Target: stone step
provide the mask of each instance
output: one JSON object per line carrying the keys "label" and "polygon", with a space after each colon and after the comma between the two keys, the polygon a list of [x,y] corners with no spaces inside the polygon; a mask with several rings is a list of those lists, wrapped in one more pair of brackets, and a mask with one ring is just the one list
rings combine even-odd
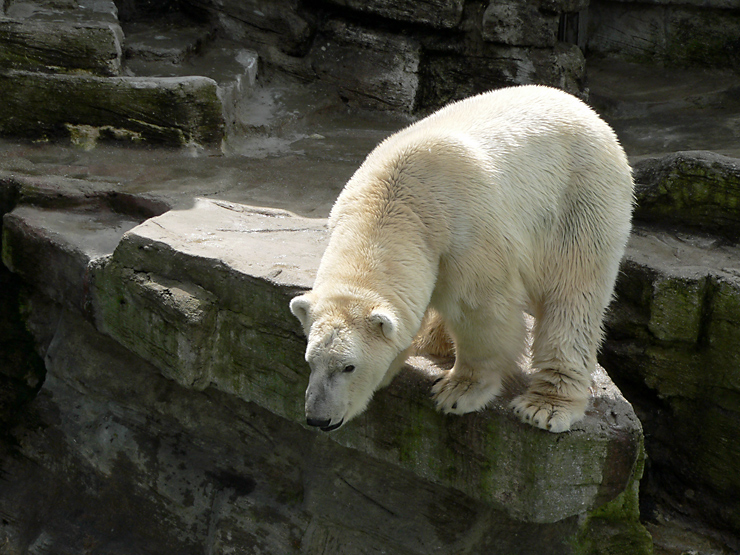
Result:
{"label": "stone step", "polygon": [[149,142],[179,146],[195,144],[219,145],[224,133],[224,119],[216,82],[205,77],[161,78],[133,77],[113,77],[107,78],[84,75],[59,75],[11,70],[0,72],[0,87],[3,91],[4,101],[0,107],[0,135],[16,135],[44,139],[66,136],[82,146],[93,146],[99,137],[134,142]]}
{"label": "stone step", "polygon": [[[228,40],[213,41],[213,27],[160,17],[146,21],[127,22],[125,35],[118,23],[115,5],[111,2],[88,0],[80,5],[36,2],[14,2],[0,20],[0,81],[7,84],[8,101],[0,110],[0,134],[29,136],[39,139],[67,136],[75,143],[87,148],[94,146],[99,139],[162,143],[177,146],[192,144],[219,146],[228,125],[234,128],[243,112],[240,105],[251,96],[256,81],[258,62],[257,54]],[[114,80],[102,81],[91,76],[117,76],[126,74]],[[125,69],[122,62],[124,50],[126,57]]]}
{"label": "stone step", "polygon": [[[63,303],[70,295],[53,295],[49,289],[88,288],[92,300],[86,313],[97,328],[188,391],[213,390],[256,405],[300,429],[304,421],[303,400],[308,371],[302,356],[305,344],[298,324],[287,310],[290,297],[310,286],[327,238],[325,220],[305,219],[284,211],[254,208],[221,201],[196,200],[190,208],[167,212],[124,233],[110,257],[72,257],[79,270],[46,284],[34,265],[23,261],[22,252],[42,252],[37,238],[50,237],[48,248],[81,240],[72,234],[62,236],[58,228],[72,222],[36,208],[19,207],[5,218],[4,251],[7,265],[47,295]],[[592,545],[605,552],[628,541],[632,553],[648,553],[650,540],[638,520],[637,488],[643,462],[641,427],[630,406],[600,368],[594,375],[593,402],[586,418],[566,434],[550,434],[518,422],[503,402],[481,413],[454,418],[437,414],[426,394],[442,367],[424,358],[415,358],[391,386],[377,393],[367,413],[326,438],[334,448],[346,448],[393,473],[458,492],[462,503],[481,503],[488,507],[486,528],[498,529],[503,536],[494,541],[510,547],[523,532],[548,529],[547,547],[533,536],[536,551],[577,553],[573,545]],[[351,541],[345,518],[356,518],[329,498],[337,493],[334,485],[312,490],[307,510],[322,524],[316,537],[305,532],[305,542]],[[465,540],[489,553],[505,553],[475,534]],[[381,503],[393,503],[391,511],[401,511],[402,499],[381,493]],[[402,529],[387,544],[401,541]],[[71,251],[87,252],[81,246]]]}
{"label": "stone step", "polygon": [[[234,41],[218,39],[210,42],[197,53],[190,51],[192,44],[184,44],[173,48],[159,47],[153,50],[137,44],[135,54],[126,59],[126,69],[138,76],[183,78],[189,76],[204,76],[212,79],[217,83],[218,97],[222,104],[223,117],[227,127],[227,135],[236,128],[243,129],[253,123],[243,116],[250,112],[244,106],[253,95],[256,85],[259,57],[255,51],[244,48]],[[165,35],[161,35],[164,40],[169,40]],[[148,32],[146,36],[151,36],[152,32]]]}
{"label": "stone step", "polygon": [[89,21],[94,20],[109,23],[118,23],[118,10],[114,0],[11,0],[6,7],[5,16],[24,20],[53,21],[65,20],[70,21]]}
{"label": "stone step", "polygon": [[126,35],[125,58],[125,70],[138,76],[157,77],[183,77],[196,75],[209,77],[218,83],[218,94],[223,106],[224,121],[227,125],[227,134],[233,135],[235,131],[250,127],[250,122],[244,120],[249,111],[244,105],[254,92],[257,78],[259,57],[255,51],[244,47],[237,41],[215,37],[215,30],[211,25],[192,21],[181,16],[170,14],[162,17],[128,22],[124,30]]}
{"label": "stone step", "polygon": [[119,75],[121,71],[123,34],[117,19],[117,12],[114,2],[107,0],[87,0],[77,3],[16,1],[11,3],[5,14],[0,13],[0,69],[9,69],[67,73],[83,71],[105,76]]}
{"label": "stone step", "polygon": [[[176,65],[180,64],[200,50],[214,37],[215,29],[209,24],[197,23],[187,18],[174,14],[165,14],[158,17],[151,17],[144,19],[138,19],[124,23],[125,40],[124,56],[128,64],[139,61]],[[143,74],[138,71],[133,71],[138,75]]]}

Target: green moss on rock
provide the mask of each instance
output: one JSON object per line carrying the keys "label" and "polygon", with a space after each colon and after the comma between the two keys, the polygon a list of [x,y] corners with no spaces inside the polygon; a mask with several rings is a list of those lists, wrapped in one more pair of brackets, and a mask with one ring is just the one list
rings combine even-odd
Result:
{"label": "green moss on rock", "polygon": [[211,353],[216,314],[212,296],[207,292],[191,284],[183,284],[141,272],[137,272],[111,263],[95,269],[95,290],[94,294],[98,324],[101,329],[132,351],[162,370],[163,374],[188,387],[203,388],[210,384]]}
{"label": "green moss on rock", "polygon": [[713,355],[713,359],[717,366],[724,369],[723,375],[719,376],[721,384],[740,392],[740,278],[726,274],[717,278],[716,288],[713,296],[711,320],[708,331],[708,339]]}
{"label": "green moss on rock", "polygon": [[614,499],[589,513],[572,541],[574,555],[651,555],[653,551],[652,537],[639,520],[639,483],[644,471],[645,457],[644,447],[641,447],[631,482],[627,488]]}
{"label": "green moss on rock", "polygon": [[86,126],[98,129],[102,137],[115,138],[140,138],[145,141],[180,146],[191,144],[219,144],[224,134],[223,107],[218,97],[216,81],[203,77],[163,78],[120,77],[104,78],[80,75],[54,75],[17,71],[0,72],[0,88],[4,95],[4,102],[0,106],[0,134],[22,136],[38,139],[70,136]]}
{"label": "green moss on rock", "polygon": [[740,166],[735,159],[708,152],[680,152],[657,159],[646,159],[635,165],[637,207],[635,213],[636,219],[692,227],[704,232],[712,231],[734,239],[740,237]]}
{"label": "green moss on rock", "polygon": [[85,23],[66,21],[61,16],[58,21],[44,21],[18,20],[6,18],[0,19],[0,68],[64,73],[69,72],[86,72],[97,75],[110,76],[121,74],[123,32],[119,25],[93,22]]}
{"label": "green moss on rock", "polygon": [[659,340],[674,341],[681,341],[693,344],[698,340],[702,317],[706,283],[706,277],[694,278],[669,277],[657,280],[653,283],[653,291],[649,329]]}

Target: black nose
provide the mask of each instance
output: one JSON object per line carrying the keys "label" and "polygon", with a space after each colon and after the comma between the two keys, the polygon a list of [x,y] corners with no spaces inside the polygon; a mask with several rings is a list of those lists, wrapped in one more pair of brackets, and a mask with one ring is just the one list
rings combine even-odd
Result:
{"label": "black nose", "polygon": [[316,419],[308,417],[307,420],[307,424],[314,427],[325,428],[329,426],[331,421],[332,420],[326,419]]}
{"label": "black nose", "polygon": [[323,432],[328,432],[337,429],[343,425],[343,418],[337,423],[332,425],[330,420],[321,420],[309,418],[307,416],[307,424],[311,426],[319,427]]}

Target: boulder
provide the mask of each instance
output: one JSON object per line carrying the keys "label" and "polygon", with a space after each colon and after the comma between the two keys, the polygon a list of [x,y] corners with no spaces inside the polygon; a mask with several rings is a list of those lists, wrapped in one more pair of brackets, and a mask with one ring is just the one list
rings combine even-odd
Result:
{"label": "boulder", "polygon": [[634,165],[634,176],[636,185],[637,209],[634,216],[640,220],[672,225],[681,225],[702,232],[718,234],[734,240],[740,237],[740,160],[706,151],[675,152],[664,157],[643,159]]}
{"label": "boulder", "polygon": [[[308,371],[303,358],[305,339],[288,309],[289,298],[310,286],[326,241],[325,220],[307,219],[279,210],[253,208],[228,202],[197,200],[123,232],[125,226],[115,224],[117,237],[96,251],[72,230],[85,224],[45,209],[20,206],[6,217],[5,261],[30,288],[28,325],[36,337],[49,374],[36,404],[39,419],[50,426],[23,430],[23,452],[37,462],[31,472],[12,465],[8,473],[25,476],[2,502],[22,504],[40,494],[48,503],[82,515],[108,500],[108,491],[125,500],[114,513],[97,512],[66,535],[69,544],[86,535],[106,546],[121,540],[115,531],[128,525],[132,544],[164,545],[172,536],[179,539],[160,553],[226,552],[249,545],[273,552],[311,553],[338,545],[397,553],[456,552],[463,548],[486,553],[509,553],[523,546],[540,553],[650,553],[650,539],[639,522],[637,491],[643,463],[642,431],[634,412],[601,369],[594,374],[593,401],[585,419],[567,434],[550,434],[517,421],[505,404],[526,382],[526,371],[501,403],[479,414],[456,417],[437,414],[426,394],[444,362],[415,357],[391,386],[377,393],[367,413],[327,437],[304,428],[303,397]],[[82,253],[64,258],[77,268],[46,282],[24,253],[41,250],[40,237],[46,237],[47,249]],[[65,530],[61,508],[32,540],[61,546]],[[27,521],[23,511],[10,526],[8,536],[21,543]],[[88,476],[98,485],[82,498],[65,494]],[[66,463],[50,466],[42,454],[51,434],[58,438],[52,458]],[[58,490],[43,492],[34,484],[62,483]],[[140,523],[141,515],[158,515],[148,527]],[[78,287],[86,292],[77,296],[57,293]]]}

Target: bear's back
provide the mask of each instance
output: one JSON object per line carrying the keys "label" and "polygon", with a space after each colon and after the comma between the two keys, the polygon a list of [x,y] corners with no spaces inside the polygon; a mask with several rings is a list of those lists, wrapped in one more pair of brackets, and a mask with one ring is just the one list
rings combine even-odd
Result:
{"label": "bear's back", "polygon": [[438,236],[445,236],[458,249],[468,245],[490,245],[508,242],[512,249],[524,254],[542,250],[539,239],[552,235],[561,221],[574,211],[608,221],[613,230],[629,227],[632,202],[631,170],[615,134],[585,103],[562,91],[542,86],[523,86],[497,90],[456,102],[390,136],[372,152],[347,185],[334,207],[330,220],[332,228],[342,214],[359,213],[359,220],[371,226],[369,214],[387,214],[389,201],[401,205]]}

